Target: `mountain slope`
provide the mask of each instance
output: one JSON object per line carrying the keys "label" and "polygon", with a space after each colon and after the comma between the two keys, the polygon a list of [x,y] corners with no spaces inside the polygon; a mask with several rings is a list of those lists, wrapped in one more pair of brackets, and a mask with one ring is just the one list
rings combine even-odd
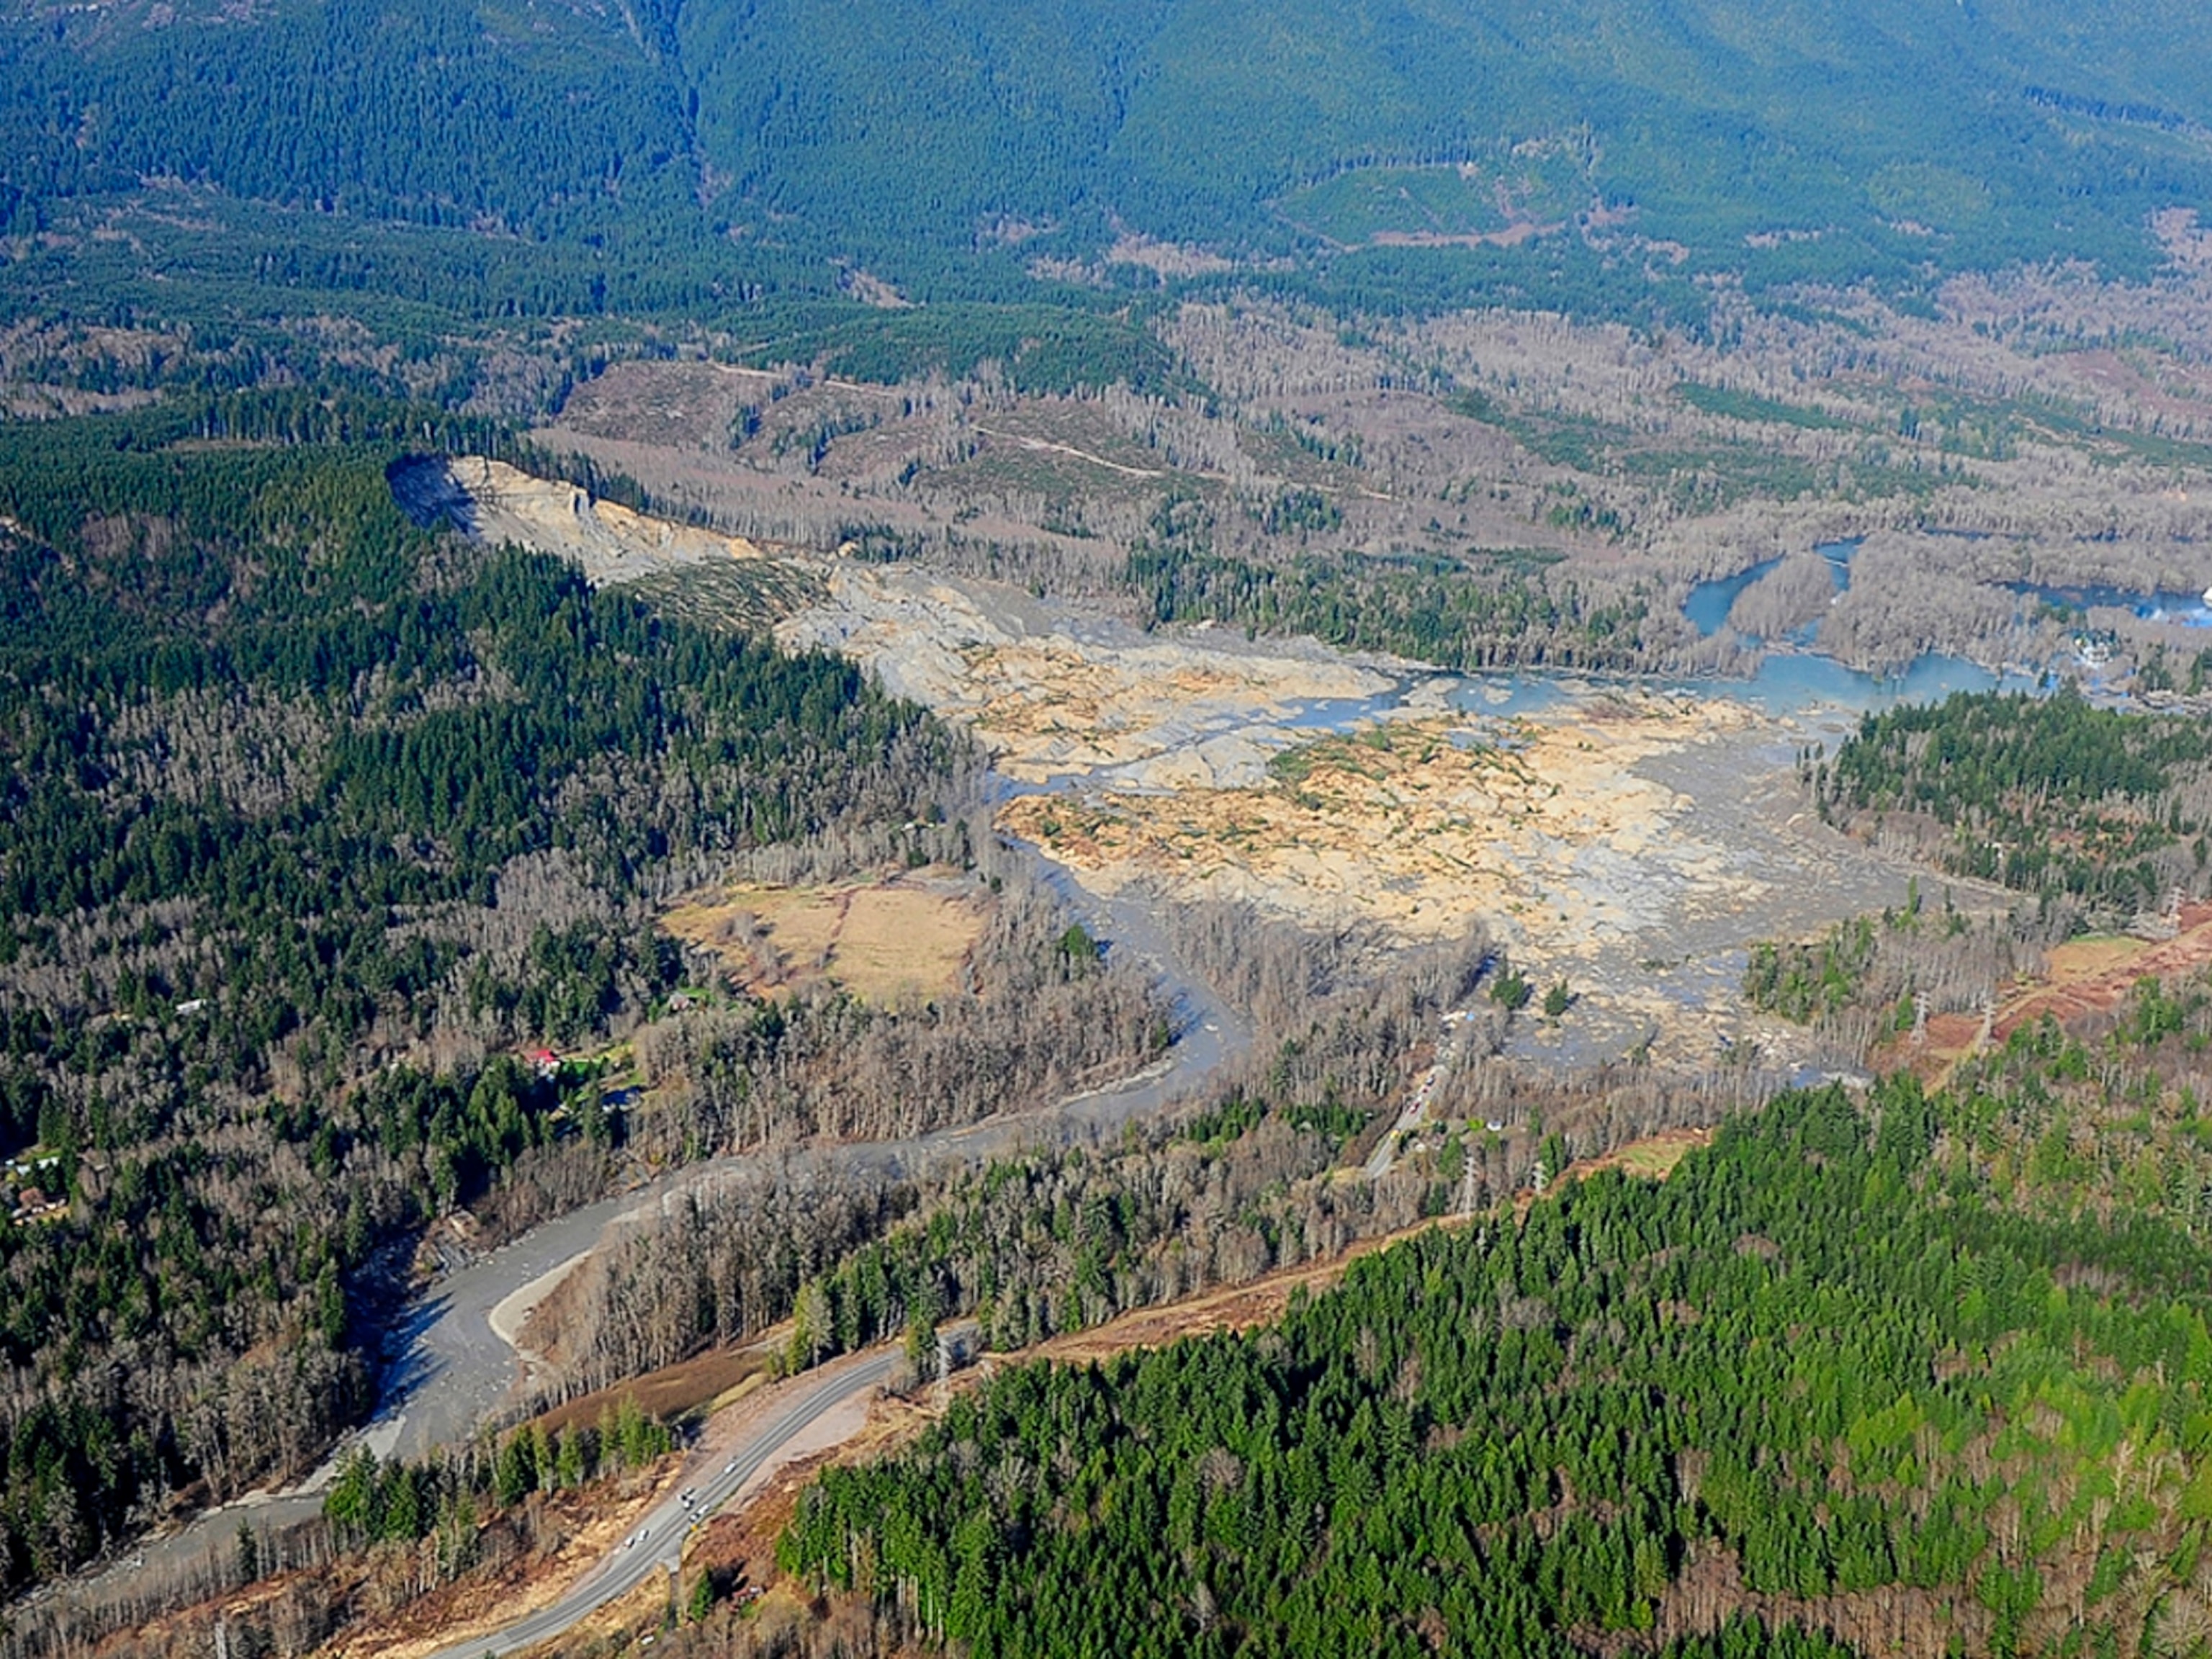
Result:
{"label": "mountain slope", "polygon": [[[1359,0],[1337,6],[1310,0],[871,0],[827,9],[783,0],[654,0],[619,5],[482,0],[471,10],[412,0],[288,0],[248,9],[129,6],[71,9],[20,0],[0,46],[21,68],[0,100],[0,220],[23,233],[76,198],[178,178],[258,201],[607,247],[676,248],[738,281],[781,251],[852,260],[925,289],[974,281],[977,257],[1003,289],[1038,252],[1090,258],[1124,230],[1249,256],[1528,235],[1603,205],[1601,222],[1687,249],[1693,265],[1768,278],[1872,274],[1905,282],[1926,272],[2075,256],[2140,272],[2155,258],[2143,223],[2154,208],[2212,199],[2212,74],[2164,7],[2126,0],[2081,9],[2045,0],[1881,0],[1849,9],[1735,0]],[[1320,211],[1297,193],[1351,174]]]}

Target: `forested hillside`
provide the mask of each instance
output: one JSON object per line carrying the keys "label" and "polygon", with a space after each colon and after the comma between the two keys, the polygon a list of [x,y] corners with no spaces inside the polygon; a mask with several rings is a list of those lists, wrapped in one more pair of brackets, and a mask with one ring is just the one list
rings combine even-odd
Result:
{"label": "forested hillside", "polygon": [[[2154,262],[2143,222],[2152,210],[2204,200],[2212,169],[2199,137],[2212,109],[2203,53],[2172,51],[2171,9],[2136,0],[2100,9],[2093,25],[2047,0],[1971,7],[1607,0],[1437,8],[1036,0],[1010,6],[882,0],[839,9],[677,0],[619,8],[389,0],[276,0],[248,9],[13,0],[0,27],[0,233],[81,237],[97,220],[82,210],[147,188],[197,185],[314,217],[449,228],[504,245],[492,270],[432,299],[494,314],[549,301],[568,310],[744,305],[768,293],[833,293],[846,260],[929,298],[1009,297],[1030,289],[1035,261],[1090,262],[1125,231],[1231,256],[1297,254],[1283,281],[1338,300],[1451,307],[1469,295],[1563,288],[1598,306],[1626,304],[1647,286],[1635,239],[1686,247],[1695,269],[1918,286],[1927,273],[2076,257],[2138,274]],[[287,246],[319,239],[259,226],[258,280],[328,288],[404,284],[411,260],[373,246],[302,265]],[[1606,230],[1610,253],[1583,249],[1576,225]]]}
{"label": "forested hillside", "polygon": [[[2212,1375],[2204,1249],[2191,1208],[2094,1221],[2075,1207],[2127,1178],[2118,1158],[2079,1162],[2063,1187],[2006,1160],[2007,1122],[2033,1133],[2099,1118],[2073,1047],[2025,1034],[1987,1078],[1931,1100],[1899,1078],[1858,1107],[1839,1090],[1791,1096],[1729,1124],[1662,1185],[1605,1174],[1528,1211],[1394,1249],[1263,1333],[1187,1342],[1094,1368],[1024,1366],[963,1399],[908,1452],[871,1466],[830,1470],[803,1503],[783,1547],[790,1566],[969,1653],[1564,1654],[1812,1651],[2114,1653],[2185,1650],[2203,1603],[2197,1568],[2212,1489],[2204,1405]],[[2164,1043],[2178,1024],[2115,1041],[2113,1060]]]}
{"label": "forested hillside", "polygon": [[[203,1516],[192,1547],[126,1559],[153,1528],[319,1466],[458,1264],[617,1192],[659,1191],[541,1304],[525,1387],[546,1407],[775,1336],[778,1370],[969,1322],[1002,1353],[1271,1275],[1334,1275],[1352,1244],[1460,1213],[1251,1335],[979,1382],[895,1455],[836,1470],[774,1522],[794,1583],[668,1641],[843,1652],[1665,1655],[1679,1659],[2212,1653],[2211,981],[2111,987],[2069,1027],[1999,1015],[1997,991],[2081,930],[2182,931],[2179,896],[2212,896],[2212,654],[2177,630],[2212,613],[2212,30],[2160,0],[0,0],[0,1646],[39,1659],[286,1572]],[[424,1597],[521,1596],[494,1534],[568,1570],[601,1545],[581,1483],[581,1437],[495,1440],[483,1394],[349,1462],[296,1632],[242,1616],[228,1659],[288,1659]],[[2097,664],[2099,697],[1974,696],[1869,715],[1837,750],[1800,753],[1805,814],[1790,815],[1778,719],[1583,689],[1587,675],[1802,674],[1800,711],[1940,653],[2027,678]],[[1352,731],[1395,702],[1487,769],[1455,803]],[[1309,720],[1406,784],[1317,820]],[[1663,1128],[1669,1158],[1723,1125],[1668,1183],[1555,1176]],[[1923,1076],[1765,1099],[1792,1077],[1855,1075],[1904,1031]],[[634,1473],[672,1444],[633,1405],[596,1449]],[[1120,935],[1102,948],[1047,878],[1088,886]],[[205,1651],[229,1604],[137,1649]],[[1503,723],[1557,693],[1587,731]],[[422,483],[450,532],[396,507],[393,481]]]}
{"label": "forested hillside", "polygon": [[2048,697],[1978,693],[1868,715],[1832,759],[1808,764],[1821,812],[1843,824],[1908,842],[1954,872],[2107,909],[2160,908],[2176,888],[2193,895],[2204,891],[2212,833],[2212,743],[2199,719],[2126,713],[2066,692]]}
{"label": "forested hillside", "polygon": [[[595,1192],[613,1121],[501,1051],[524,1042],[588,1043],[635,1021],[680,983],[682,961],[641,901],[669,871],[834,826],[927,817],[956,751],[920,711],[872,693],[852,666],[671,624],[539,556],[476,551],[416,532],[394,507],[384,478],[390,444],[255,442],[255,405],[0,429],[0,1139],[17,1219],[0,1228],[8,1298],[0,1316],[0,1583],[55,1572],[154,1516],[169,1493],[199,1482],[216,1498],[300,1463],[367,1401],[353,1304],[376,1250],[524,1168],[551,1204]],[[199,436],[222,413],[233,438]]]}

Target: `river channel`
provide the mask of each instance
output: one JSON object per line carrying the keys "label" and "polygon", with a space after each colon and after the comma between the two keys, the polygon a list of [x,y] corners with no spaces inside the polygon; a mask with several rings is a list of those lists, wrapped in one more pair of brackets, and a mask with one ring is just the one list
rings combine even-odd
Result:
{"label": "river channel", "polygon": [[1175,1038],[1164,1059],[1130,1078],[1077,1094],[1043,1111],[1004,1115],[900,1141],[757,1150],[700,1162],[552,1220],[442,1276],[404,1309],[383,1337],[378,1407],[369,1423],[343,1441],[313,1475],[279,1493],[258,1493],[207,1511],[82,1579],[37,1592],[34,1601],[58,1594],[88,1607],[129,1595],[137,1582],[170,1583],[234,1551],[240,1523],[264,1531],[289,1526],[319,1513],[322,1491],[343,1459],[364,1443],[382,1457],[415,1459],[463,1440],[502,1409],[523,1372],[520,1355],[494,1328],[501,1304],[581,1260],[620,1227],[647,1221],[680,1196],[776,1171],[797,1181],[860,1172],[896,1180],[1042,1147],[1099,1139],[1190,1092],[1252,1040],[1249,1024],[1183,964],[1146,906],[1130,895],[1103,898],[1084,890],[1058,866],[1021,847],[1036,872],[1062,896],[1111,956],[1145,966],[1172,1006]]}
{"label": "river channel", "polygon": [[[1019,851],[1114,954],[1143,963],[1174,1006],[1176,1037],[1165,1058],[1134,1078],[1069,1098],[1049,1110],[998,1118],[901,1142],[759,1151],[705,1161],[556,1219],[442,1277],[405,1308],[386,1334],[375,1417],[309,1480],[281,1493],[258,1495],[204,1514],[167,1536],[146,1540],[133,1557],[54,1593],[91,1602],[125,1592],[140,1575],[155,1583],[234,1548],[240,1522],[276,1528],[313,1515],[337,1459],[364,1443],[383,1456],[416,1458],[465,1438],[507,1403],[521,1370],[517,1351],[494,1328],[494,1310],[595,1249],[613,1228],[649,1218],[679,1194],[782,1169],[799,1177],[860,1170],[896,1179],[1034,1147],[1100,1136],[1189,1093],[1252,1040],[1248,1026],[1178,959],[1148,901],[1133,890],[1104,897],[1085,889],[1059,865],[1024,845]],[[1899,677],[1877,680],[1796,644],[1768,652],[1748,680],[1660,680],[1534,673],[1443,675],[1389,670],[1389,688],[1373,696],[1291,705],[1267,747],[1395,719],[1453,710],[1481,719],[1543,713],[1617,686],[1730,697],[1814,734],[1840,736],[1863,711],[1967,690],[2034,686],[2033,677],[1996,673],[1960,659],[1930,653]],[[1704,634],[1717,631],[1741,592],[1771,568],[1773,561],[1693,590],[1684,610]],[[2042,595],[2055,603],[2153,605],[2182,622],[2212,615],[2186,596],[2107,594],[2101,591]],[[1842,591],[1855,543],[1823,545]],[[1723,951],[1689,971],[1726,977],[1738,957]],[[1229,731],[1200,723],[1182,736],[1194,746]],[[1789,763],[1786,745],[1760,758],[1779,776]],[[1114,781],[1110,767],[1086,775],[1091,786]]]}

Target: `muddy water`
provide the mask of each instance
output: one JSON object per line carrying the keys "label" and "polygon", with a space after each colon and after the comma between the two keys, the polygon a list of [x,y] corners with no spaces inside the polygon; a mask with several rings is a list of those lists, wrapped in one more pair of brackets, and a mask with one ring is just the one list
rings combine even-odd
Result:
{"label": "muddy water", "polygon": [[1922,655],[1902,675],[1881,680],[1848,668],[1829,657],[1808,653],[1776,652],[1766,654],[1753,678],[1740,682],[1676,682],[1668,688],[1734,697],[1778,717],[1806,718],[1836,710],[1856,713],[1903,704],[1936,702],[1954,692],[2037,689],[2039,678],[2011,672],[1999,674],[1960,658],[1933,653]]}

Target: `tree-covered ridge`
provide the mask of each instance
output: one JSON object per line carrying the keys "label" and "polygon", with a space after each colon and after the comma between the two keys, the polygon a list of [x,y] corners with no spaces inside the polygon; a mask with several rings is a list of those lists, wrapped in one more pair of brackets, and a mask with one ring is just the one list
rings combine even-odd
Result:
{"label": "tree-covered ridge", "polygon": [[8,1181],[63,1206],[0,1231],[0,1347],[11,1378],[0,1401],[0,1583],[54,1573],[139,1526],[197,1480],[219,1498],[311,1455],[367,1399],[352,1314],[357,1273],[381,1247],[526,1167],[570,1200],[590,1194],[612,1124],[595,1103],[500,1053],[522,1042],[582,1042],[637,1015],[680,982],[675,947],[652,928],[647,896],[660,872],[835,825],[926,817],[953,747],[921,711],[874,694],[849,665],[672,623],[539,556],[475,550],[410,526],[385,484],[392,443],[284,443],[239,434],[284,422],[251,404],[224,409],[221,439],[203,436],[209,411],[0,428],[0,1152],[33,1160]]}
{"label": "tree-covered ridge", "polygon": [[678,0],[618,9],[396,0],[289,0],[218,19],[199,7],[61,8],[20,0],[0,21],[0,47],[20,70],[0,91],[0,232],[27,238],[83,203],[175,180],[322,214],[484,231],[536,246],[549,270],[587,246],[602,299],[673,263],[730,296],[789,283],[828,292],[842,257],[939,299],[1017,293],[1036,255],[1092,258],[1126,228],[1160,239],[1346,266],[1344,289],[1410,290],[1450,270],[1486,289],[1508,270],[1546,270],[1543,250],[1407,246],[1426,237],[1487,234],[1513,215],[1555,226],[1602,203],[1697,260],[1769,281],[1860,279],[1919,287],[1931,272],[2081,256],[2140,273],[2154,261],[2143,222],[2154,210],[2203,198],[2208,165],[2186,137],[2212,109],[2212,91],[2192,53],[2168,52],[2166,9],[2132,0],[2081,22],[2047,0],[1948,10],[1894,0],[1850,9],[1616,0],[1502,6],[1024,0],[1016,6],[881,0],[826,13],[781,0],[740,7]]}
{"label": "tree-covered ridge", "polygon": [[1832,757],[1808,770],[1824,816],[1847,824],[1936,827],[1937,855],[1951,872],[2048,895],[2070,895],[2094,904],[2156,907],[2172,886],[2202,889],[2212,811],[2212,740],[2200,722],[2182,717],[2133,714],[2092,704],[2071,690],[2051,697],[1993,693],[1957,695],[1936,705],[1902,706],[1868,716]]}
{"label": "tree-covered ridge", "polygon": [[[434,224],[480,225],[538,236],[613,221],[617,208],[642,230],[685,201],[693,177],[680,91],[618,24],[569,7],[539,25],[508,9],[288,2],[241,20],[130,18],[126,9],[67,23],[19,15],[8,21],[19,62],[52,77],[15,79],[10,122],[49,141],[16,153],[8,182],[31,204],[79,191],[134,187],[145,178],[211,182],[240,197],[333,212]],[[74,131],[88,143],[52,143]]]}
{"label": "tree-covered ridge", "polygon": [[[660,619],[549,560],[505,553],[462,572],[392,506],[380,453],[270,449],[213,453],[105,450],[94,428],[15,429],[0,469],[0,511],[42,536],[9,538],[3,693],[9,704],[8,823],[0,835],[11,938],[38,937],[52,918],[113,902],[206,902],[268,924],[357,908],[484,900],[501,868],[525,854],[560,853],[611,884],[673,853],[749,846],[809,834],[842,811],[907,807],[896,763],[942,744],[919,712],[869,695],[857,670],[830,657],[794,658]],[[242,959],[167,988],[215,994],[253,967]],[[211,753],[193,751],[188,725],[228,729]],[[264,740],[252,755],[222,751],[243,733]]]}
{"label": "tree-covered ridge", "polygon": [[1200,1340],[1091,1368],[1022,1367],[963,1400],[910,1452],[868,1468],[830,1471],[803,1504],[784,1547],[795,1571],[913,1608],[925,1626],[977,1652],[1571,1653],[1686,1632],[1759,1595],[1869,1651],[2125,1652],[2190,1604],[2212,1480],[2204,1408],[2212,1369],[2203,1248],[2151,1219],[2107,1226],[2011,1212],[1966,1157],[1938,1157],[1952,1106],[1897,1081],[1861,1110],[1839,1090],[1791,1096],[1732,1123],[1662,1187],[1607,1174],[1536,1205],[1524,1219],[1429,1235],[1355,1267],[1343,1285],[1255,1336]]}
{"label": "tree-covered ridge", "polygon": [[[1638,667],[1656,655],[1663,638],[1645,639],[1652,607],[1640,592],[1624,598],[1590,594],[1571,579],[1553,579],[1545,570],[1546,556],[1510,550],[1457,561],[1436,558],[1378,559],[1351,555],[1300,554],[1281,567],[1212,551],[1196,529],[1178,523],[1192,504],[1169,504],[1155,517],[1154,532],[1172,533],[1136,545],[1124,573],[1157,623],[1216,621],[1267,633],[1308,634],[1346,650],[1388,652],[1451,671],[1520,665]],[[1302,491],[1265,508],[1280,519],[1328,508],[1324,497]]]}

